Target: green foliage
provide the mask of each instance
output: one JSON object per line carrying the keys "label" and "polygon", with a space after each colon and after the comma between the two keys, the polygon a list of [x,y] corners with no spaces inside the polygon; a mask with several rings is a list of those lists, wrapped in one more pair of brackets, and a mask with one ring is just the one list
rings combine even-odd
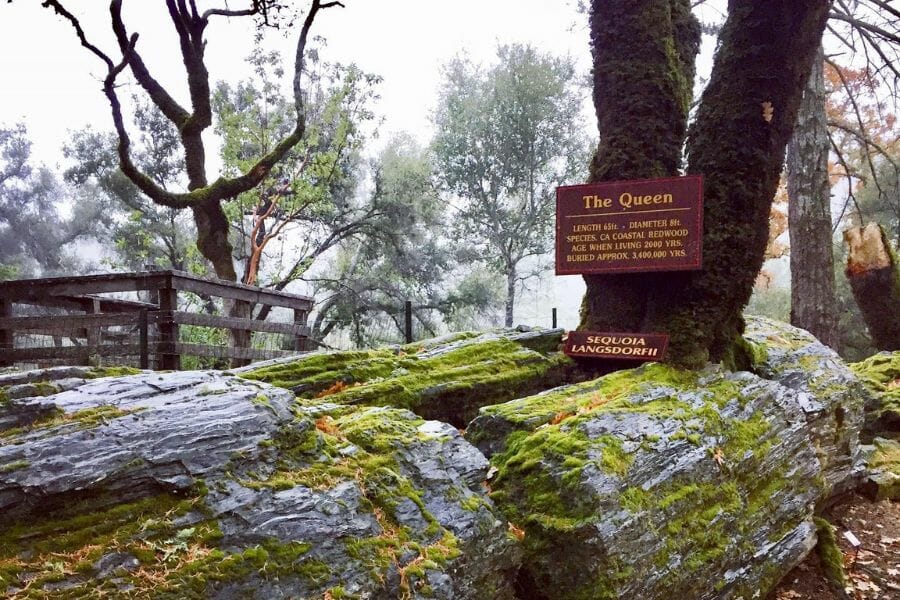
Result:
{"label": "green foliage", "polygon": [[[236,259],[244,264],[243,281],[257,280],[259,284],[283,286],[303,276],[323,253],[345,239],[355,236],[372,223],[372,206],[354,196],[362,174],[361,152],[368,136],[367,126],[376,119],[371,105],[377,97],[375,89],[381,78],[363,72],[357,66],[321,63],[313,52],[308,59],[309,83],[305,100],[306,134],[272,170],[262,184],[226,203],[224,209],[239,239],[235,247]],[[217,130],[223,142],[220,152],[226,174],[232,176],[245,172],[292,130],[296,120],[293,102],[280,91],[281,57],[256,48],[247,60],[253,70],[253,77],[233,85],[220,81],[212,98]],[[254,263],[254,244],[266,248]]]}
{"label": "green foliage", "polygon": [[[69,252],[68,244],[82,237],[102,230],[105,224],[102,204],[89,197],[72,198],[53,172],[43,165],[36,164],[31,155],[31,145],[26,127],[21,123],[11,127],[0,124],[0,280],[40,275],[67,274],[83,268],[78,258]],[[63,217],[57,209],[66,201],[73,204],[70,216]]]}
{"label": "green foliage", "polygon": [[331,264],[330,277],[319,281],[317,296],[324,294],[329,298],[320,307],[312,329],[314,337],[320,338],[332,330],[348,329],[357,347],[371,346],[386,342],[399,341],[403,331],[402,309],[406,300],[413,302],[415,337],[435,335],[442,318],[457,325],[467,317],[478,318],[495,303],[496,288],[478,272],[461,273],[455,254],[457,250],[446,234],[448,213],[433,183],[433,155],[406,134],[392,136],[373,164],[374,186],[369,204],[374,212],[366,234],[344,244]]}
{"label": "green foliage", "polygon": [[[63,155],[74,163],[64,174],[66,181],[84,194],[101,198],[104,206],[104,218],[109,224],[109,233],[100,240],[110,243],[113,255],[105,261],[114,269],[141,270],[148,265],[206,274],[210,271],[195,246],[196,231],[187,212],[160,206],[149,200],[119,169],[117,149],[118,140],[114,133],[95,130],[89,126],[73,133],[63,148]],[[132,139],[132,157],[137,166],[157,184],[169,188],[180,185],[183,166],[183,155],[177,130],[146,98],[135,97],[134,125],[138,133]]]}

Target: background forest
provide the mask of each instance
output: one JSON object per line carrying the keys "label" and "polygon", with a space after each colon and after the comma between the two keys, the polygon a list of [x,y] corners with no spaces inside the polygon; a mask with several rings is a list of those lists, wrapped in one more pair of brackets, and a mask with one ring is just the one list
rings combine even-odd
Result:
{"label": "background forest", "polygon": [[[142,269],[148,265],[312,295],[317,303],[310,320],[313,338],[327,346],[369,346],[401,339],[403,302],[412,301],[417,338],[448,331],[522,322],[521,295],[544,294],[552,272],[554,190],[557,185],[584,182],[597,136],[589,106],[590,82],[584,60],[525,42],[495,43],[493,56],[448,55],[440,66],[438,87],[416,92],[431,109],[429,133],[399,131],[382,117],[381,93],[388,82],[367,70],[361,45],[358,64],[333,61],[328,43],[313,36],[308,40],[300,94],[296,85],[297,65],[270,40],[297,15],[272,13],[254,22],[256,43],[241,49],[246,63],[225,73],[207,73],[205,104],[209,126],[204,139],[210,176],[237,181],[271,155],[279,157],[254,185],[223,198],[219,206],[228,234],[215,253],[195,209],[175,201],[175,190],[199,188],[192,152],[166,106],[142,92],[141,76],[124,72],[116,95],[125,108],[121,131],[110,120],[72,128],[55,159],[34,154],[27,125],[14,119],[0,124],[0,279]],[[768,261],[747,311],[791,321],[791,290],[810,280],[821,281],[824,268],[834,281],[831,301],[815,301],[829,334],[801,322],[854,361],[875,352],[843,272],[846,256],[840,233],[849,226],[880,222],[895,248],[900,241],[900,147],[897,122],[897,11],[885,2],[839,2],[834,5],[820,62],[821,84],[807,90],[808,104],[800,118],[824,128],[808,135],[820,143],[804,145],[799,133],[789,152],[782,190],[771,217]],[[723,15],[716,2],[697,2],[705,45],[714,45]],[[824,147],[826,187],[806,193],[802,166],[815,165]],[[139,187],[121,167],[119,152],[123,130],[129,133],[131,168],[145,175],[149,184]],[[797,232],[813,227],[827,241],[827,253],[814,248]],[[283,153],[280,143],[297,133],[296,110],[303,104],[304,133]],[[213,46],[227,41],[213,26],[198,36]],[[190,99],[197,116],[196,77],[187,71]],[[60,52],[83,51],[71,31]],[[542,315],[525,319],[532,325],[549,325],[550,303]],[[568,278],[567,295],[580,298],[580,283]],[[825,253],[831,260],[821,269],[811,264]],[[77,107],[70,108],[70,124],[82,122]],[[800,206],[819,206],[818,221]],[[196,298],[200,310],[221,310]],[[706,83],[701,73],[695,98]],[[159,68],[184,70],[178,63]]]}

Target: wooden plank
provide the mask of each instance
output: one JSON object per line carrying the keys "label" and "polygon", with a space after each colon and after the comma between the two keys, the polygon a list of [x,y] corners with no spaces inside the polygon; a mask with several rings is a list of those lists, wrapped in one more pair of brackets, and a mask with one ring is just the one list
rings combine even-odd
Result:
{"label": "wooden plank", "polygon": [[130,314],[124,314],[59,315],[45,316],[13,317],[0,317],[0,329],[5,329],[19,331],[25,331],[46,332],[50,335],[68,332],[76,329],[115,326],[126,326],[138,324],[138,315],[134,313]]}
{"label": "wooden plank", "polygon": [[91,306],[95,299],[99,300],[101,313],[121,313],[134,312],[142,309],[157,310],[158,305],[138,301],[115,299],[89,295],[84,296],[57,296],[41,298],[28,298],[16,300],[14,303],[83,311],[87,306]]}
{"label": "wooden plank", "polygon": [[298,309],[294,309],[294,322],[295,326],[302,327],[303,331],[296,335],[294,341],[294,349],[297,351],[304,351],[308,350],[308,345],[309,329],[306,324],[308,315],[307,311]]}
{"label": "wooden plank", "polygon": [[13,301],[33,300],[53,296],[74,296],[115,292],[150,290],[165,287],[167,277],[172,275],[166,272],[148,272],[146,273],[123,273],[70,277],[61,277],[0,282],[0,297]]}
{"label": "wooden plank", "polygon": [[296,354],[296,352],[291,351],[256,349],[252,348],[239,348],[223,346],[210,346],[199,344],[177,343],[174,350],[180,355],[186,355],[238,359],[260,360],[284,356],[290,356]]}
{"label": "wooden plank", "polygon": [[306,310],[311,310],[314,302],[310,297],[282,292],[269,290],[221,280],[210,281],[185,273],[172,271],[173,284],[177,289],[197,293],[260,304]]}
{"label": "wooden plank", "polygon": [[277,323],[212,315],[189,313],[179,311],[171,315],[164,313],[160,314],[159,321],[171,320],[178,324],[241,330],[246,331],[253,331],[291,335],[306,335],[307,329],[305,325],[286,323]]}
{"label": "wooden plank", "polygon": [[38,359],[80,359],[87,355],[112,356],[138,356],[140,352],[140,344],[112,344],[92,347],[82,346],[48,347],[17,348],[4,354],[5,358],[14,362],[23,362]]}

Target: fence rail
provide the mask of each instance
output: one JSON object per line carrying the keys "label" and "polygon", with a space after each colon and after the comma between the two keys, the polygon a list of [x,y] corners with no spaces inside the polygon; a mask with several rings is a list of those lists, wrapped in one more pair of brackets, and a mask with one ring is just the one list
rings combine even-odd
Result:
{"label": "fence rail", "polygon": [[[232,360],[232,365],[287,355],[306,349],[308,332],[306,321],[314,301],[308,297],[217,280],[207,280],[178,271],[149,271],[143,272],[25,280],[0,282],[0,366],[26,362],[45,364],[78,362],[89,363],[99,357],[137,357],[142,368],[180,369],[182,356],[209,357]],[[226,315],[179,311],[179,292],[191,292],[213,304],[218,298]],[[227,345],[203,344],[181,336],[181,326],[229,331],[231,343]],[[251,318],[257,304],[292,310],[292,323],[265,322]],[[256,348],[251,346],[251,332],[290,338],[290,349]],[[81,312],[36,316],[16,316],[17,304]],[[121,292],[143,293],[148,301],[104,297],[100,294]],[[44,338],[43,346],[35,338]]]}

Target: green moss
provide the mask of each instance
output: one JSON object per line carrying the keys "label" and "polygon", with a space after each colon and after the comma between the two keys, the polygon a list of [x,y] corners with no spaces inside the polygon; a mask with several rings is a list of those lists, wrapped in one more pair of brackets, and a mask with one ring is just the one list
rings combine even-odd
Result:
{"label": "green moss", "polygon": [[[74,502],[57,511],[50,511],[40,515],[30,522],[15,524],[0,533],[0,586],[18,585],[20,574],[28,573],[35,578],[24,594],[24,598],[43,598],[48,596],[42,587],[45,583],[65,579],[69,573],[83,572],[105,553],[117,551],[131,554],[150,567],[165,568],[162,562],[165,549],[185,540],[177,540],[178,528],[172,521],[194,509],[194,500],[162,495],[99,510],[91,509],[88,502]],[[191,542],[200,544],[221,535],[214,524],[200,523],[191,530]],[[89,595],[80,587],[73,592],[73,596]]]}
{"label": "green moss", "polygon": [[[344,541],[349,556],[360,562],[374,581],[381,581],[395,564],[401,571],[401,587],[408,590],[414,581],[424,581],[425,571],[438,568],[459,554],[457,539],[442,527],[427,509],[421,493],[403,473],[403,469],[396,459],[409,444],[436,439],[418,430],[425,421],[412,417],[407,411],[385,408],[356,408],[320,417],[318,428],[292,435],[287,430],[269,445],[278,450],[277,469],[266,479],[241,479],[241,485],[282,489],[297,486],[322,489],[347,481],[356,481],[363,496],[360,509],[373,513],[381,528],[380,535]],[[399,524],[396,515],[399,504],[406,501],[414,503],[427,525],[423,531],[417,532]],[[456,499],[467,510],[478,511],[485,501],[473,495],[462,500]],[[305,567],[311,576],[322,576],[322,583],[327,583],[324,566],[307,562]],[[401,557],[418,557],[407,564],[400,564]],[[436,540],[428,544],[423,540]]]}
{"label": "green moss", "polygon": [[696,433],[689,433],[685,430],[681,429],[669,438],[674,441],[681,440],[685,440],[696,446],[700,446],[701,442],[701,436]]}
{"label": "green moss", "polygon": [[481,508],[485,506],[485,502],[484,499],[477,495],[473,494],[464,499],[460,502],[460,506],[465,510],[471,512],[477,512]]}
{"label": "green moss", "polygon": [[836,588],[841,589],[845,587],[847,580],[843,565],[843,554],[838,546],[833,527],[828,521],[820,518],[814,519],[816,525],[818,537],[817,550],[822,565],[823,571],[828,579]]}
{"label": "green moss", "polygon": [[851,369],[856,373],[868,390],[872,392],[875,398],[875,404],[867,409],[867,428],[871,429],[876,435],[882,435],[889,430],[895,434],[900,424],[900,352],[890,353],[883,353],[877,354],[861,362],[849,365]]}
{"label": "green moss", "polygon": [[111,420],[140,412],[142,408],[124,410],[110,405],[103,405],[93,408],[67,413],[57,408],[48,412],[28,426],[0,431],[0,439],[8,438],[35,431],[48,431],[58,427],[67,426],[79,430],[85,430],[95,428]]}
{"label": "green moss", "polygon": [[111,366],[109,367],[95,367],[89,370],[83,377],[87,379],[93,379],[107,377],[119,377],[131,375],[136,375],[142,373],[140,369],[124,366]]}
{"label": "green moss", "polygon": [[[620,506],[642,520],[642,513],[665,513],[664,528],[654,533],[666,542],[653,561],[655,568],[666,571],[667,586],[690,589],[693,574],[728,554],[728,560],[736,560],[748,549],[733,545],[734,531],[756,531],[766,519],[768,502],[777,501],[778,493],[792,484],[785,477],[787,466],[781,465],[764,478],[745,461],[762,461],[772,449],[771,428],[762,411],[748,412],[742,377],[715,373],[697,374],[654,363],[634,370],[616,372],[601,379],[482,409],[482,415],[496,415],[510,422],[514,430],[506,439],[506,446],[490,458],[498,470],[492,482],[492,498],[509,520],[526,529],[524,546],[533,564],[550,566],[545,557],[553,554],[555,546],[567,544],[577,529],[601,517],[598,507]],[[585,434],[596,429],[585,425],[599,414],[613,415],[637,413],[657,419],[681,421],[682,427],[669,437],[669,442],[682,439],[699,446],[706,440],[717,444],[711,448],[706,476],[699,480],[678,480],[650,488],[632,484],[598,498],[582,485],[585,469],[595,468],[626,481],[630,467],[642,454],[665,451],[651,445],[660,442],[661,438],[627,440],[611,433]],[[566,597],[615,597],[621,585],[609,573],[625,573],[611,564],[602,566],[603,576],[582,585],[577,593],[566,589]],[[723,410],[745,409],[740,418],[723,417]],[[637,442],[634,454],[626,452],[628,442]],[[583,573],[572,573],[572,581],[582,581]]]}
{"label": "green moss", "polygon": [[59,386],[53,383],[41,381],[30,384],[34,390],[30,392],[34,396],[39,396],[43,397],[53,395],[60,392],[61,390]]}
{"label": "green moss", "polygon": [[600,464],[604,471],[624,478],[634,459],[635,458],[624,451],[622,440],[612,435],[602,435],[594,440],[595,446],[601,448],[601,455]]}
{"label": "green moss", "polygon": [[876,438],[873,443],[876,449],[868,461],[868,465],[869,470],[884,470],[900,477],[900,442],[881,438]]}
{"label": "green moss", "polygon": [[12,462],[0,465],[0,474],[7,473],[27,468],[31,464],[26,460],[18,460]]}
{"label": "green moss", "polygon": [[545,355],[503,338],[472,342],[452,350],[429,356],[381,350],[318,354],[291,363],[272,366],[248,372],[244,376],[294,390],[304,400],[323,395],[330,402],[349,405],[391,406],[408,408],[428,418],[436,418],[453,422],[461,426],[471,418],[479,407],[504,401],[560,382],[564,370],[571,362],[562,354]]}

